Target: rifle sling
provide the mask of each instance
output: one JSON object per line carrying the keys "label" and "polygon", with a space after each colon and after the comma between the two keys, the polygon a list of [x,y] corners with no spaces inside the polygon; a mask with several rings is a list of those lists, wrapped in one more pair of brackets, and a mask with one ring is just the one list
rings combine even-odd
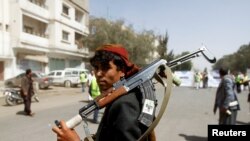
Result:
{"label": "rifle sling", "polygon": [[157,125],[159,122],[166,108],[171,94],[172,88],[172,73],[169,67],[165,65],[165,70],[164,72],[168,78],[167,79],[167,85],[164,81],[160,76],[156,74],[155,77],[155,79],[163,85],[165,89],[164,90],[164,97],[162,102],[161,107],[157,116],[150,126],[145,132],[137,141],[143,141],[153,130]]}

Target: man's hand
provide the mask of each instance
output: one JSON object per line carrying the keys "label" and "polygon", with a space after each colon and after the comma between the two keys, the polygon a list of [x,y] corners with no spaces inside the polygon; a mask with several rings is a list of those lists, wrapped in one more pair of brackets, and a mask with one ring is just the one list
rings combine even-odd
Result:
{"label": "man's hand", "polygon": [[225,107],[221,106],[220,108],[220,112],[225,113],[226,113],[227,109]]}
{"label": "man's hand", "polygon": [[27,93],[23,93],[24,97],[25,96],[29,95]]}
{"label": "man's hand", "polygon": [[66,125],[65,121],[60,121],[60,126],[61,126],[60,128],[56,126],[55,125],[52,129],[54,133],[55,132],[57,135],[57,141],[80,141],[80,138],[74,129],[69,129]]}

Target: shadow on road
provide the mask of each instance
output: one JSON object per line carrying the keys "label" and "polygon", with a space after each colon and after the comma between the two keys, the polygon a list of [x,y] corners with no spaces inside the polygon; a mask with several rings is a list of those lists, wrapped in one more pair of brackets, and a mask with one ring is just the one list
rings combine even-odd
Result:
{"label": "shadow on road", "polygon": [[207,137],[203,137],[191,135],[179,134],[179,136],[184,137],[186,141],[207,141]]}
{"label": "shadow on road", "polygon": [[26,113],[23,111],[19,111],[15,114],[17,115],[21,115],[26,116]]}
{"label": "shadow on road", "polygon": [[81,100],[78,102],[88,103],[91,101],[89,100]]}
{"label": "shadow on road", "polygon": [[237,121],[237,124],[242,125],[250,125],[250,122],[246,123],[247,122]]}

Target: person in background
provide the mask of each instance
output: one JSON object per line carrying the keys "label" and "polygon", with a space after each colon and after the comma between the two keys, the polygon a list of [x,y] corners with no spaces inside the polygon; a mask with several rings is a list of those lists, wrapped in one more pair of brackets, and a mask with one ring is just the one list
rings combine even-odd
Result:
{"label": "person in background", "polygon": [[[89,93],[92,98],[93,99],[94,99],[101,94],[100,91],[95,75],[93,70],[91,73],[92,73],[92,77],[90,81],[89,88]],[[94,111],[93,118],[93,123],[99,123],[98,118],[99,109],[97,109]]]}
{"label": "person in background", "polygon": [[219,70],[220,78],[221,76],[221,81],[217,89],[216,94],[213,111],[215,115],[218,108],[219,110],[219,125],[236,125],[237,111],[241,109],[240,108],[238,99],[234,89],[235,89],[235,82],[232,76],[233,75],[228,74],[228,70],[224,68],[222,68]]}
{"label": "person in background", "polygon": [[31,69],[27,69],[26,72],[25,77],[24,75],[22,79],[21,80],[21,88],[20,93],[23,99],[24,103],[24,111],[26,115],[30,116],[34,116],[34,114],[31,110],[31,99],[34,94],[33,83],[32,77],[32,73]]}
{"label": "person in background", "polygon": [[[141,123],[138,119],[142,110],[142,94],[139,88],[137,87],[128,92],[128,93],[118,98],[107,105],[94,139],[96,141],[135,141],[139,139],[147,129],[147,127]],[[108,93],[113,94],[109,92],[112,90],[113,84],[124,78],[128,78],[134,74],[139,71],[139,68],[134,64],[129,61],[128,57],[128,53],[126,49],[121,45],[113,44],[107,44],[109,45],[104,45],[100,48],[97,49],[94,56],[90,61],[91,64],[94,69],[95,76],[100,89],[101,93]],[[57,134],[58,141],[80,141],[80,138],[74,129],[70,129],[65,125],[65,121],[60,121],[61,129],[56,126],[51,129]],[[146,141],[152,141],[156,139],[153,131],[150,134],[146,136]]]}
{"label": "person in background", "polygon": [[87,81],[87,74],[86,76],[85,72],[82,71],[80,74],[80,82],[82,87],[82,91],[84,94],[85,90],[85,86]]}
{"label": "person in background", "polygon": [[242,73],[243,72],[238,72],[238,74],[237,74],[235,79],[236,85],[236,87],[237,93],[241,93],[242,90],[241,87],[243,81],[243,77],[244,77]]}
{"label": "person in background", "polygon": [[200,73],[198,72],[196,72],[194,76],[195,88],[198,90],[200,87],[201,80],[202,78]]}
{"label": "person in background", "polygon": [[91,91],[90,93],[91,88],[90,90],[91,81],[94,75],[94,71],[91,71],[88,75],[87,85],[88,87],[88,101],[94,100],[93,99],[91,95]]}
{"label": "person in background", "polygon": [[247,90],[248,89],[249,90],[250,89],[249,82],[250,81],[248,77],[248,74],[246,72],[244,75],[242,85],[243,83],[243,90]]}
{"label": "person in background", "polygon": [[207,88],[208,86],[208,75],[207,68],[205,68],[203,73],[201,74],[203,75],[202,78],[203,84],[203,88]]}

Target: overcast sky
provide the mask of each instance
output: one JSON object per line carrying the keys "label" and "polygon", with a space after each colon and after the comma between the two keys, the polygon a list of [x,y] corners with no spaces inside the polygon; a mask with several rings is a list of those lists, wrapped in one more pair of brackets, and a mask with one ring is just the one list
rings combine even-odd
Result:
{"label": "overcast sky", "polygon": [[[140,31],[143,29],[148,30],[152,30],[157,34],[165,35],[167,31],[169,38],[168,49],[174,51],[174,54],[179,54],[182,52],[187,51],[191,52],[195,51],[204,44],[212,52],[213,52],[217,59],[221,58],[224,55],[231,54],[237,51],[241,45],[250,44],[250,0],[89,0],[90,14],[97,17],[103,17],[112,20],[122,19],[128,24],[132,24],[135,30]],[[200,57],[193,61],[195,67],[202,70],[206,67],[211,68],[210,64],[206,62],[204,58]]]}

